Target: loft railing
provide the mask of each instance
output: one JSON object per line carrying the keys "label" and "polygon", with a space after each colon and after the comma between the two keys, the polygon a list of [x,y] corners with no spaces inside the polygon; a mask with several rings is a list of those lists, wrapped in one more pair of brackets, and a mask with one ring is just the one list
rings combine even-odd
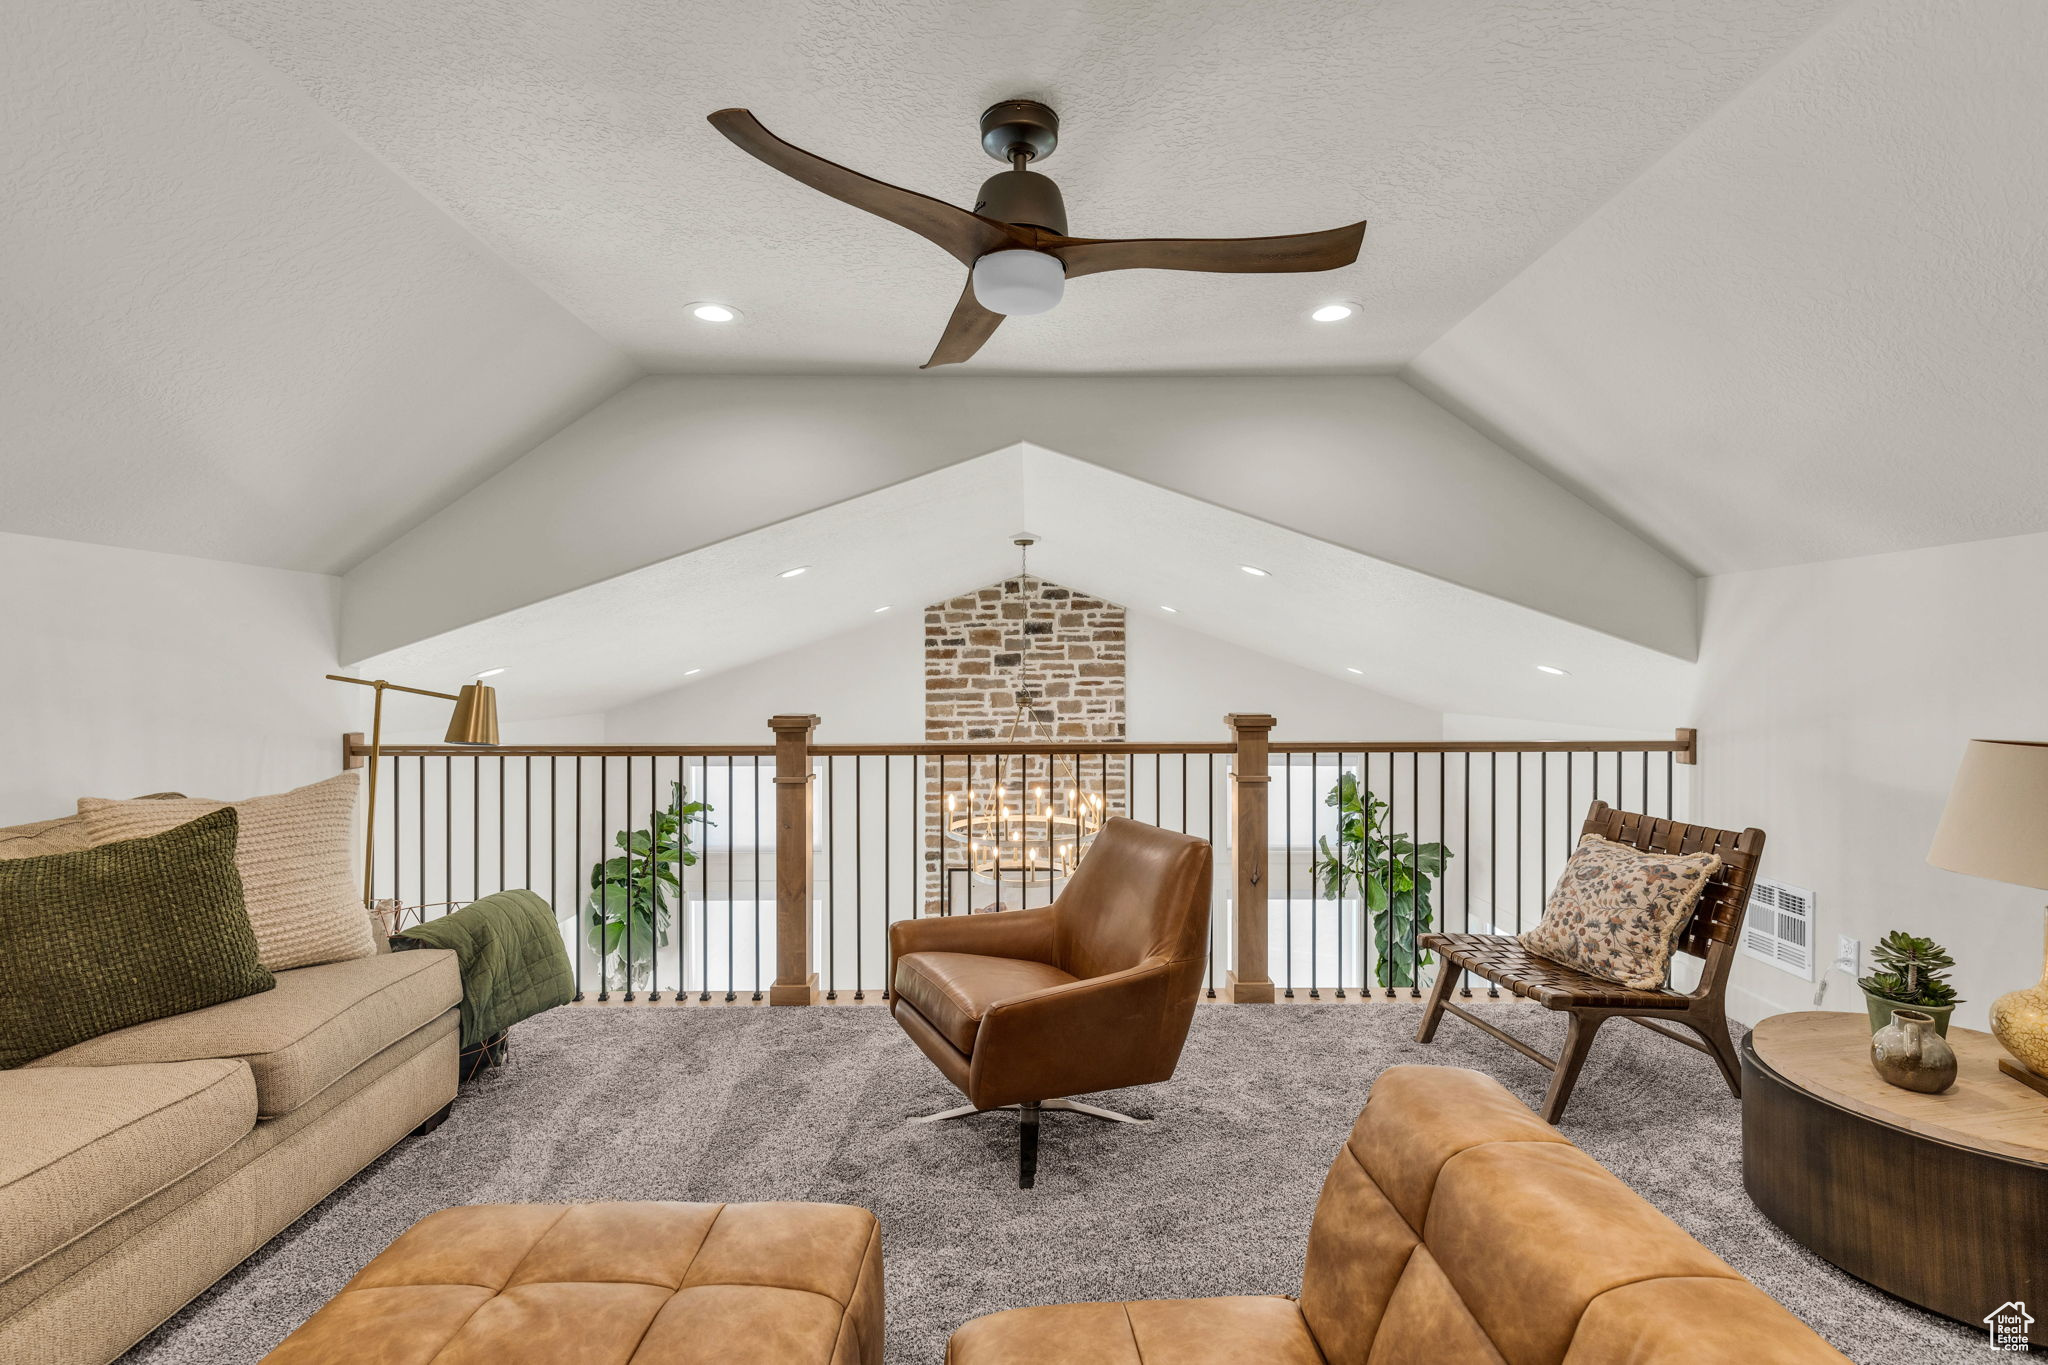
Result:
{"label": "loft railing", "polygon": [[[1432,930],[1513,933],[1534,923],[1591,800],[1682,820],[1690,800],[1679,770],[1696,759],[1693,731],[1665,741],[1447,742],[1270,742],[1271,716],[1233,715],[1223,742],[839,745],[815,743],[816,716],[774,717],[772,745],[610,745],[470,747],[385,745],[380,762],[375,896],[397,901],[408,919],[432,917],[502,888],[531,887],[555,906],[583,998],[643,1002],[884,1001],[889,987],[887,924],[899,919],[1049,904],[1064,884],[1058,847],[977,869],[969,837],[948,825],[945,795],[986,788],[996,771],[1019,793],[1070,783],[1103,800],[1103,810],[1199,835],[1216,847],[1206,995],[1233,1000],[1415,998],[1435,975],[1419,936]],[[366,762],[368,747],[354,734],[344,744],[350,767]]]}

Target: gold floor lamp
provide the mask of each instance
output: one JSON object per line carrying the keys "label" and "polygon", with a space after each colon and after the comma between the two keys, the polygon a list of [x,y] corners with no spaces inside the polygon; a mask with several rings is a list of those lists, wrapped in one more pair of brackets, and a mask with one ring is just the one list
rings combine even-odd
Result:
{"label": "gold floor lamp", "polygon": [[498,745],[500,739],[494,688],[478,681],[463,685],[458,695],[395,684],[381,679],[369,680],[340,675],[324,675],[331,680],[372,687],[375,691],[369,760],[363,895],[365,907],[373,908],[374,837],[379,760],[381,753],[381,712],[384,693],[388,689],[456,702],[445,738],[445,743],[485,747]]}

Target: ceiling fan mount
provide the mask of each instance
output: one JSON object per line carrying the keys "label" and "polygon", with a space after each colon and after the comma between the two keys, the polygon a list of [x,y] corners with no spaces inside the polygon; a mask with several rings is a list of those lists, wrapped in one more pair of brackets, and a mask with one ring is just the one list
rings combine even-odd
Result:
{"label": "ceiling fan mount", "polygon": [[981,141],[984,149],[992,158],[1015,165],[1020,153],[1026,161],[1044,161],[1057,148],[1059,120],[1055,111],[1041,102],[1027,99],[999,101],[984,111],[980,118]]}
{"label": "ceiling fan mount", "polygon": [[1256,238],[1169,238],[1101,239],[1069,236],[1064,201],[1053,180],[1028,168],[1052,154],[1058,144],[1059,116],[1041,101],[1019,99],[996,102],[981,114],[980,127],[983,150],[1011,167],[985,180],[972,211],[859,174],[775,137],[745,108],[721,109],[707,116],[715,128],[741,149],[806,186],[915,232],[969,267],[969,278],[927,367],[964,361],[973,355],[1007,316],[1043,313],[1059,304],[1067,280],[1104,271],[1147,268],[1219,273],[1276,273],[1322,271],[1349,265],[1357,258],[1366,224],[1362,221],[1319,232]]}

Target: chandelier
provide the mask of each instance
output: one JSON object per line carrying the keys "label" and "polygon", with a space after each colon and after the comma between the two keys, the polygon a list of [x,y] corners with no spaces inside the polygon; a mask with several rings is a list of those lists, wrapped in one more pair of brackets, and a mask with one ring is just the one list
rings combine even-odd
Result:
{"label": "chandelier", "polygon": [[1106,809],[1102,794],[1088,790],[1077,755],[1056,753],[1057,740],[1039,713],[1030,671],[1032,643],[1028,553],[1036,538],[1021,534],[1013,542],[1020,549],[1020,569],[1016,581],[1027,605],[1022,618],[1005,618],[1005,628],[1015,624],[1017,665],[1013,689],[1017,708],[1000,742],[1004,745],[1046,743],[1045,765],[1034,781],[1029,753],[995,753],[981,772],[970,755],[966,792],[945,795],[945,834],[974,879],[994,886],[1050,886],[1072,874],[1086,848],[1103,824]]}

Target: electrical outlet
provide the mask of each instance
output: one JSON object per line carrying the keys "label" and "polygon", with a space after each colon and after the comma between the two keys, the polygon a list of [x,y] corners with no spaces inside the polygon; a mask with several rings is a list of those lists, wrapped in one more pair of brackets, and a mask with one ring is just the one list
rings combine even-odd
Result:
{"label": "electrical outlet", "polygon": [[1838,938],[1836,960],[1840,963],[1846,963],[1851,975],[1860,974],[1861,952],[1860,939],[1841,934]]}

